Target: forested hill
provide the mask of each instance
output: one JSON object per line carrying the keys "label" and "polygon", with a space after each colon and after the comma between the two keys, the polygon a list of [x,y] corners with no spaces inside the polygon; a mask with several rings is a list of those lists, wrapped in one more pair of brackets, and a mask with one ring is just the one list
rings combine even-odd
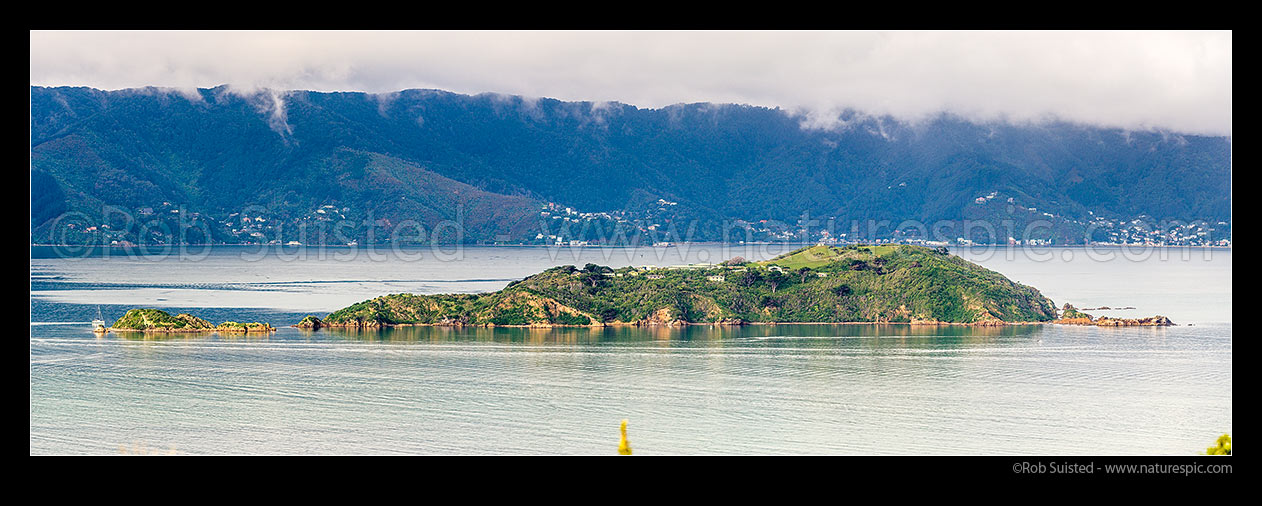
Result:
{"label": "forested hill", "polygon": [[[232,92],[225,87],[182,93],[153,89],[106,91],[84,88],[31,88],[31,213],[34,242],[171,241],[189,223],[210,237],[183,237],[188,242],[289,239],[296,229],[334,217],[355,223],[339,233],[363,241],[370,229],[412,220],[431,230],[445,219],[463,224],[462,241],[534,241],[541,234],[585,238],[584,232],[548,229],[566,206],[576,218],[656,224],[698,223],[694,240],[720,238],[724,223],[783,238],[760,221],[794,223],[807,212],[811,218],[849,220],[1015,220],[1018,226],[1039,218],[1052,222],[1047,232],[1062,242],[1075,242],[1094,220],[1120,223],[1135,219],[1217,223],[1215,235],[1230,230],[1230,138],[1128,131],[1065,124],[977,124],[947,115],[917,125],[848,113],[842,126],[826,129],[802,128],[803,118],[778,109],[736,105],[688,104],[648,110],[615,103],[567,102],[487,94],[471,96],[432,90],[410,90],[388,94],[292,92]],[[109,216],[113,209],[131,213],[133,222],[192,215],[192,220],[140,229]],[[305,243],[329,240],[305,235]]]}
{"label": "forested hill", "polygon": [[714,265],[651,269],[628,267],[617,269],[591,264],[580,270],[574,266],[555,267],[508,285],[505,289],[492,293],[427,295],[391,294],[358,303],[329,314],[322,322],[310,316],[303,324],[351,327],[377,327],[397,325],[666,325],[697,323],[791,322],[804,323],[876,322],[885,323],[961,323],[991,325],[1050,321],[1057,316],[1054,303],[1036,290],[948,253],[945,248],[933,249],[910,245],[828,247],[823,245],[800,249],[767,262],[746,262],[741,258]]}

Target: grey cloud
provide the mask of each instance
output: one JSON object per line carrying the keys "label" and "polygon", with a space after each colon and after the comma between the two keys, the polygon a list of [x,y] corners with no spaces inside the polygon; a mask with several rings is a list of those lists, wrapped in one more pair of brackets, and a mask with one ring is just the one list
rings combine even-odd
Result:
{"label": "grey cloud", "polygon": [[1231,135],[1232,32],[428,32],[31,32],[31,85],[71,85],[113,89],[152,86],[182,90],[228,84],[237,89],[297,89],[383,93],[415,88],[434,88],[472,94],[485,92],[598,103],[612,101],[653,108],[692,102],[744,103],[800,112],[804,128],[843,128],[842,111],[915,120],[947,112],[975,119],[1023,122],[1056,119],[1129,129]]}

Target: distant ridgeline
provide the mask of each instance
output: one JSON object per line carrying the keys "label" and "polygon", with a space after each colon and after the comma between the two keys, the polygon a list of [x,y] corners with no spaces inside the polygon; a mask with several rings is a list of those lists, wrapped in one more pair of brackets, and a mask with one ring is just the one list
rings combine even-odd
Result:
{"label": "distant ridgeline", "polygon": [[[131,243],[254,243],[509,242],[518,243],[796,240],[813,242],[824,237],[885,238],[905,219],[930,225],[949,220],[944,229],[907,230],[912,238],[927,231],[930,239],[963,237],[979,242],[1007,242],[1009,236],[1080,244],[1087,236],[1096,241],[1210,241],[1230,237],[1230,138],[1124,131],[1061,123],[1034,124],[974,123],[946,115],[915,125],[848,112],[836,129],[803,128],[803,118],[778,109],[704,103],[645,109],[614,103],[567,102],[487,94],[471,96],[431,90],[411,90],[387,94],[260,91],[242,94],[223,87],[184,93],[154,89],[119,90],[31,87],[31,241],[38,244]],[[1171,232],[1157,226],[1165,219],[1197,224]],[[964,230],[963,219],[990,225]]]}
{"label": "distant ridgeline", "polygon": [[663,325],[701,323],[737,324],[759,322],[863,322],[958,323],[996,325],[1018,322],[1048,322],[1058,317],[1054,304],[1036,290],[939,249],[910,246],[814,246],[766,262],[754,263],[736,259],[723,264],[645,270],[632,267],[617,269],[589,264],[581,270],[573,266],[557,267],[512,283],[498,292],[478,294],[425,295],[399,294],[383,296],[335,311],[322,320],[309,315],[299,327],[376,327],[396,325],[485,325],[538,326],[575,325]]}

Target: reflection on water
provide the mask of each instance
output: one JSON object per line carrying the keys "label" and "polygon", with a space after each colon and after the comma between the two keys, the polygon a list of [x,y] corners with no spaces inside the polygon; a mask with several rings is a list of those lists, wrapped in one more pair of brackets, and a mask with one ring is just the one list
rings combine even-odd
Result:
{"label": "reflection on water", "polygon": [[135,341],[165,341],[188,340],[202,340],[213,337],[217,334],[213,331],[195,332],[179,332],[175,333],[155,332],[131,331],[122,331],[112,330],[104,335],[98,335],[97,338],[106,338],[111,336],[121,339]]}
{"label": "reflection on water", "polygon": [[1042,325],[984,326],[882,324],[837,324],[819,325],[781,324],[735,326],[723,325],[571,327],[540,328],[524,327],[479,327],[405,326],[376,329],[346,328],[325,328],[315,331],[303,329],[298,330],[303,337],[389,342],[473,342],[547,344],[586,344],[651,341],[666,343],[677,342],[720,346],[725,341],[745,339],[760,340],[781,340],[810,339],[837,340],[871,338],[876,344],[913,346],[963,344],[988,342],[994,338],[1037,335],[1043,329]]}
{"label": "reflection on water", "polygon": [[98,339],[112,336],[120,339],[132,341],[202,341],[213,338],[232,341],[239,340],[265,341],[271,338],[271,334],[263,333],[229,332],[221,331],[171,332],[116,331],[112,330],[104,335],[97,335]]}

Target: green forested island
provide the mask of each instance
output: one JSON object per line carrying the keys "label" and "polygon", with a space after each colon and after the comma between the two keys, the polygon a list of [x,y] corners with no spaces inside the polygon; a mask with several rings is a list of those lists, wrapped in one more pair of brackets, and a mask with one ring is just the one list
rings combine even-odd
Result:
{"label": "green forested island", "polygon": [[305,318],[299,327],[376,327],[400,325],[574,326],[777,323],[830,323],[863,322],[1001,325],[1018,322],[1047,322],[1058,317],[1054,303],[1036,290],[939,249],[901,245],[831,247],[821,245],[801,249],[765,262],[747,262],[738,257],[722,264],[651,269],[628,267],[616,269],[593,264],[552,268],[491,293],[426,295],[392,294],[361,302],[331,313],[325,319]]}
{"label": "green forested island", "polygon": [[107,329],[113,331],[160,332],[165,333],[198,332],[258,333],[271,332],[275,330],[270,324],[256,322],[244,323],[232,321],[228,321],[215,325],[204,319],[188,314],[171,315],[163,311],[155,309],[130,309]]}

